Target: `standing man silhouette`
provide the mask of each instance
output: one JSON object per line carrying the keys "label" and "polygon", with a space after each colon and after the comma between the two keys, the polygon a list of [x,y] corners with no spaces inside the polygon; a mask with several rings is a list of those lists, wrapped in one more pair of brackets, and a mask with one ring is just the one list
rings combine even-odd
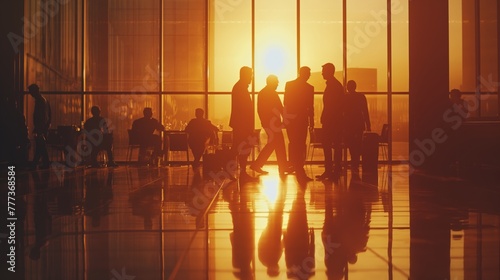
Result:
{"label": "standing man silhouette", "polygon": [[359,165],[362,148],[363,131],[371,131],[371,127],[366,96],[365,95],[356,91],[357,83],[353,80],[349,80],[346,85],[347,89],[347,93],[345,96],[345,121],[349,123],[345,128],[345,141],[351,156],[351,169],[353,173],[358,174],[359,172]]}
{"label": "standing man silhouette", "polygon": [[301,183],[312,180],[306,175],[304,167],[306,155],[306,141],[308,129],[314,129],[314,87],[307,83],[310,76],[310,67],[304,66],[299,69],[299,75],[297,79],[286,83],[284,97],[284,112],[291,118],[284,121],[286,125],[289,142],[289,149],[290,161],[296,173],[297,179]]}
{"label": "standing man silhouette", "polygon": [[[248,87],[252,80],[253,74],[253,69],[244,65],[240,70],[240,77],[233,87],[231,98],[231,113],[229,126],[233,129],[233,136],[232,153],[236,155],[240,170],[239,181],[257,181],[258,179],[251,176],[246,172],[247,161],[251,151],[252,145],[256,140],[254,135],[254,113],[253,102],[249,92]],[[230,176],[232,176],[231,171],[227,170]]]}
{"label": "standing man silhouette", "polygon": [[40,94],[39,90],[39,86],[35,84],[31,84],[28,88],[29,92],[35,101],[33,117],[34,130],[33,131],[36,145],[34,155],[33,164],[36,168],[36,166],[41,157],[42,161],[42,168],[48,168],[50,163],[47,149],[46,145],[46,141],[48,134],[48,130],[51,124],[51,110],[50,105],[46,99]]}
{"label": "standing man silhouette", "polygon": [[[344,107],[344,89],[341,83],[334,77],[335,71],[335,66],[331,63],[327,63],[322,66],[322,75],[326,82],[326,86],[323,97],[323,109],[321,119],[323,134],[323,140],[324,158],[325,172],[317,177],[319,180],[330,179],[334,179],[339,177],[341,172],[342,152],[342,127]],[[334,149],[333,160],[332,159],[332,148]]]}
{"label": "standing man silhouette", "polygon": [[255,161],[250,167],[250,168],[259,173],[266,174],[269,172],[262,170],[262,167],[274,150],[276,154],[280,175],[284,175],[287,170],[288,166],[286,155],[286,151],[282,129],[282,122],[281,117],[283,114],[283,106],[276,90],[279,83],[277,75],[269,75],[266,80],[266,86],[258,93],[257,111],[262,125],[268,137],[268,142],[261,151]]}

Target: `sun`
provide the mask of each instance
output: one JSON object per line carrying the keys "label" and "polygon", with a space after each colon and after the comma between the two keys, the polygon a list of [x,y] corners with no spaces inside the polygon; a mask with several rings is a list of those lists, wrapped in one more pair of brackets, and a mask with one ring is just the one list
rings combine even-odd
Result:
{"label": "sun", "polygon": [[286,57],[285,50],[279,46],[274,45],[269,47],[265,49],[263,57],[263,63],[265,72],[269,74],[273,74],[278,75],[284,72],[285,68],[285,63]]}

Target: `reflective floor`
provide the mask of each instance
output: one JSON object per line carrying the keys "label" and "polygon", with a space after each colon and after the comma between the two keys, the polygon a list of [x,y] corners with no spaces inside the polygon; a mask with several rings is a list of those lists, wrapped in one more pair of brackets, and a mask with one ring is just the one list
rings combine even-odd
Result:
{"label": "reflective floor", "polygon": [[[259,183],[242,184],[221,179],[207,181],[187,166],[153,168],[126,166],[111,168],[64,170],[57,168],[44,171],[16,172],[16,273],[8,272],[8,279],[288,279],[500,279],[500,187],[495,180],[474,180],[409,173],[408,165],[379,166],[378,173],[352,176],[348,170],[337,182],[315,181],[300,186],[293,174],[280,179],[276,165],[266,165],[270,174],[261,176]],[[321,165],[306,166],[310,177],[323,173]],[[2,258],[9,249],[4,241],[8,234],[2,233]]]}

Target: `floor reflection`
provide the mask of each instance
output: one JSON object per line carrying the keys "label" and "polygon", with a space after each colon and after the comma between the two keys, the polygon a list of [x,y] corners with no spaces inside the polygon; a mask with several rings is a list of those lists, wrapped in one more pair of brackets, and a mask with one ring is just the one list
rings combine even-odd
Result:
{"label": "floor reflection", "polygon": [[[354,176],[347,171],[337,182],[315,181],[300,186],[292,175],[280,179],[276,166],[265,166],[271,174],[261,176],[259,183],[244,184],[234,181],[215,182],[204,180],[201,174],[186,166],[156,168],[124,166],[116,168],[32,171],[18,174],[17,220],[17,271],[12,279],[158,279],[424,279],[500,279],[500,214],[498,185],[491,181],[474,182],[454,177],[439,177],[415,173],[410,176],[407,165],[380,166],[378,173]],[[322,172],[322,166],[309,166],[310,178]],[[2,241],[1,248],[7,251],[6,242]]]}

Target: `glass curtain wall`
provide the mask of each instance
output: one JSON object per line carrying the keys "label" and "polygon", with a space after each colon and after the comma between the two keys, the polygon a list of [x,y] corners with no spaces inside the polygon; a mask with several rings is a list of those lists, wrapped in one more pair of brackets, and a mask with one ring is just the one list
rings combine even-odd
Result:
{"label": "glass curtain wall", "polygon": [[[336,64],[338,80],[353,79],[358,81],[360,91],[368,96],[374,131],[379,132],[382,124],[389,121],[388,91],[392,91],[392,138],[394,142],[393,158],[408,158],[404,148],[407,142],[408,45],[408,1],[400,0],[384,1],[336,0],[332,1],[312,0],[308,1],[288,0],[270,1],[188,0],[169,0],[49,1],[25,0],[25,32],[29,40],[25,40],[25,83],[38,83],[53,108],[53,126],[78,125],[87,118],[90,106],[97,105],[101,107],[103,114],[116,124],[115,137],[117,146],[127,146],[126,130],[134,119],[141,117],[143,107],[152,107],[156,118],[173,129],[180,129],[192,118],[195,107],[205,108],[209,119],[224,129],[228,129],[230,92],[233,85],[238,79],[239,68],[244,65],[254,67],[255,81],[251,89],[257,93],[264,85],[266,75],[273,73],[278,75],[281,83],[278,90],[282,91],[286,81],[295,78],[298,67],[304,65],[311,67],[313,73],[309,82],[314,85],[316,93],[315,108],[318,117],[322,109],[321,94],[324,89],[324,82],[320,74],[321,67],[326,61]],[[471,105],[474,117],[498,117],[498,14],[499,6],[496,0],[450,0],[450,88],[460,88]],[[391,41],[388,40],[387,3],[391,3]],[[26,98],[26,112],[31,113],[33,108],[32,98]],[[29,114],[28,125],[32,126]]]}

